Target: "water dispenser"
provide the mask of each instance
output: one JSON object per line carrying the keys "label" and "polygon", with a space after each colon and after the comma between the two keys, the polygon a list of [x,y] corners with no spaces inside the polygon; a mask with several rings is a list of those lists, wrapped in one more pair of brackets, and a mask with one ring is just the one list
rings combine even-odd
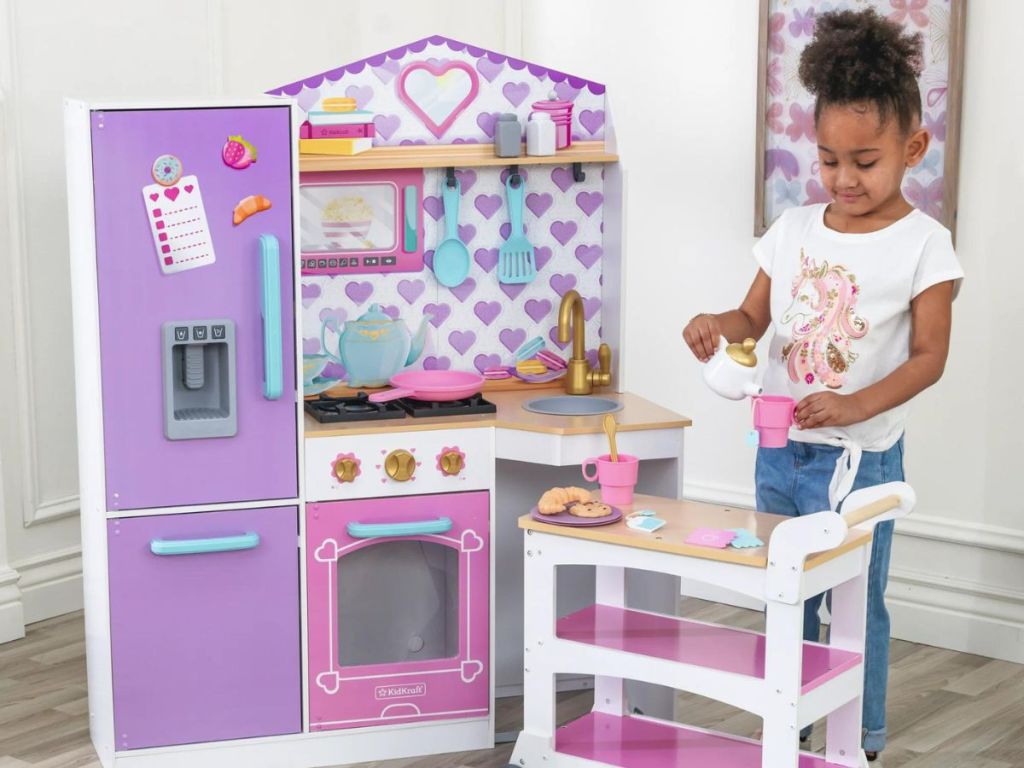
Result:
{"label": "water dispenser", "polygon": [[237,430],[235,326],[229,319],[164,322],[162,347],[164,380],[164,435],[173,440],[235,436]]}

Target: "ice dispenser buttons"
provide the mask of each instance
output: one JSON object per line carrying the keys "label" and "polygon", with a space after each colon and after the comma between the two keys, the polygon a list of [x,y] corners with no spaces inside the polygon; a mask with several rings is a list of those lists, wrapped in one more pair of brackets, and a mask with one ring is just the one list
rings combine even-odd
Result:
{"label": "ice dispenser buttons", "polygon": [[234,436],[237,432],[236,376],[235,365],[235,329],[233,321],[221,319],[166,322],[163,327],[164,415],[164,435],[171,440],[175,440]]}

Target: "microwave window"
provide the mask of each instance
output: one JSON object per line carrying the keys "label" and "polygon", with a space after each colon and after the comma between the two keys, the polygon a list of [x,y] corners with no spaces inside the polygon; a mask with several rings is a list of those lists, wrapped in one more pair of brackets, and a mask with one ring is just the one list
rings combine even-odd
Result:
{"label": "microwave window", "polygon": [[368,183],[364,184],[308,185],[300,187],[301,203],[301,248],[304,253],[321,253],[387,251],[395,249],[397,240],[396,225],[397,187],[389,183]]}

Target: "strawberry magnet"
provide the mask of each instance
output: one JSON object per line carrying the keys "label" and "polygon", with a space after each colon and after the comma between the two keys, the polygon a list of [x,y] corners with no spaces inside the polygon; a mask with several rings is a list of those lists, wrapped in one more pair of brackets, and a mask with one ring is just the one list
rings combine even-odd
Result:
{"label": "strawberry magnet", "polygon": [[240,170],[249,167],[252,163],[256,162],[257,154],[255,147],[240,135],[229,136],[222,149],[222,161],[231,168]]}

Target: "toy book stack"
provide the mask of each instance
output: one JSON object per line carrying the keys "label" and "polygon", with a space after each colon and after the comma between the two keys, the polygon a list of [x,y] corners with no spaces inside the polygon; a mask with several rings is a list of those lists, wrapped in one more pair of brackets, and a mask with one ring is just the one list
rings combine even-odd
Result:
{"label": "toy book stack", "polygon": [[322,110],[308,112],[307,119],[300,127],[299,153],[339,155],[355,155],[371,148],[375,134],[374,113],[369,111],[357,109],[356,99],[348,97],[326,98],[321,103]]}

